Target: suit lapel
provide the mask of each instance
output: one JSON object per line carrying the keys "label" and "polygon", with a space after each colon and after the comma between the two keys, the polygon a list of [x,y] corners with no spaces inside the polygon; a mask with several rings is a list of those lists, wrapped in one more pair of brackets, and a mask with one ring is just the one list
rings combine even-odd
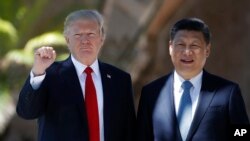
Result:
{"label": "suit lapel", "polygon": [[201,90],[198,103],[197,106],[197,108],[193,119],[189,133],[187,137],[187,140],[191,140],[190,139],[193,135],[198,127],[208,108],[211,101],[212,100],[215,93],[213,89],[213,83],[209,78],[209,73],[208,73],[205,71],[203,71],[202,83]]}
{"label": "suit lapel", "polygon": [[[111,90],[112,86],[111,88],[112,73],[110,73],[106,65],[100,62],[99,63],[99,67],[101,75],[102,82],[103,88],[103,95],[105,95],[104,98],[106,101],[105,97],[107,96],[111,96],[109,94],[110,93],[112,89]],[[113,97],[109,97],[111,98]]]}
{"label": "suit lapel", "polygon": [[181,136],[179,131],[178,124],[176,117],[175,110],[174,102],[173,83],[174,79],[173,78],[173,73],[171,73],[171,74],[162,79],[155,86],[157,87],[152,90],[155,95],[152,99],[151,97],[152,102],[153,116],[153,123],[154,135],[156,140],[180,140]]}
{"label": "suit lapel", "polygon": [[63,64],[62,68],[60,72],[60,75],[64,82],[69,87],[71,92],[70,94],[73,96],[79,98],[76,100],[78,100],[77,102],[81,108],[82,110],[84,107],[84,105],[83,92],[82,92],[78,77],[74,66],[70,58],[68,58]]}
{"label": "suit lapel", "polygon": [[81,119],[83,119],[81,124],[83,125],[83,133],[87,133],[83,136],[86,138],[87,141],[88,136],[87,117],[85,109],[85,105],[84,101],[83,94],[78,77],[74,66],[72,61],[70,57],[67,60],[62,63],[62,68],[59,72],[60,76],[70,91],[71,92],[67,94],[73,95],[69,97],[73,97],[73,100],[76,101],[77,106],[79,110],[79,112],[82,117]]}
{"label": "suit lapel", "polygon": [[168,123],[171,126],[166,126],[169,128],[167,129],[169,133],[174,132],[173,134],[169,134],[166,136],[174,135],[169,139],[177,140],[181,139],[181,136],[179,131],[178,124],[176,116],[175,106],[174,101],[174,93],[173,88],[174,80],[174,76],[172,72],[168,80],[166,85],[167,93],[168,93],[167,96],[167,108],[166,106],[167,110],[166,109],[168,117],[168,119],[167,117]]}
{"label": "suit lapel", "polygon": [[105,140],[110,140],[109,134],[110,135],[109,131],[112,131],[109,128],[111,127],[108,124],[111,122],[108,120],[112,119],[110,117],[112,114],[113,108],[111,104],[114,98],[112,90],[112,74],[108,68],[105,64],[99,61],[99,67],[101,75],[103,91],[103,112],[104,130],[104,136]]}

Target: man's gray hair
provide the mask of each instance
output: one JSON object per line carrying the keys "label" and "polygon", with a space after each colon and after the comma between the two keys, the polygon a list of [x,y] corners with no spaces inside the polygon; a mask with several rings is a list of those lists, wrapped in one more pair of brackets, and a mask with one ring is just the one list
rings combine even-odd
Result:
{"label": "man's gray hair", "polygon": [[103,38],[105,38],[104,21],[103,17],[98,11],[94,10],[77,10],[79,11],[75,11],[69,14],[66,18],[64,24],[64,35],[66,35],[68,31],[68,27],[73,23],[71,22],[74,22],[78,20],[95,20],[98,24],[100,28],[100,33]]}

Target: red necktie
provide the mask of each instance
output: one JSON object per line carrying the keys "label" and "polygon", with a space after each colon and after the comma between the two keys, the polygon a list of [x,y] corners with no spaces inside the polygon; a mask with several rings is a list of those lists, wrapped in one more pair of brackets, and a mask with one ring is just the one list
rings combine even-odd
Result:
{"label": "red necktie", "polygon": [[91,73],[94,71],[89,67],[88,67],[83,71],[87,74],[85,84],[85,103],[87,114],[88,125],[89,133],[89,141],[98,141],[100,140],[99,127],[99,121],[98,108],[96,92],[94,84],[92,78]]}

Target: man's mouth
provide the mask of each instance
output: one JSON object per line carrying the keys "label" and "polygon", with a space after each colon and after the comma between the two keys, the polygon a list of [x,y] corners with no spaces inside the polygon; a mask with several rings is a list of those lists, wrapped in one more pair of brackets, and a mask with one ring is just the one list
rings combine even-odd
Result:
{"label": "man's mouth", "polygon": [[194,62],[194,60],[192,59],[181,59],[181,63],[182,62],[186,64],[189,64]]}

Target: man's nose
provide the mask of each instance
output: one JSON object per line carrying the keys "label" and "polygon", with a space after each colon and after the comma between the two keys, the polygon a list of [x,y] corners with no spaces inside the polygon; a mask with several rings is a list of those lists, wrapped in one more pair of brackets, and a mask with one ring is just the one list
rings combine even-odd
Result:
{"label": "man's nose", "polygon": [[193,51],[190,47],[185,47],[183,51],[183,53],[187,55],[191,55]]}
{"label": "man's nose", "polygon": [[81,38],[81,42],[84,43],[89,43],[89,39],[87,35],[82,35]]}

